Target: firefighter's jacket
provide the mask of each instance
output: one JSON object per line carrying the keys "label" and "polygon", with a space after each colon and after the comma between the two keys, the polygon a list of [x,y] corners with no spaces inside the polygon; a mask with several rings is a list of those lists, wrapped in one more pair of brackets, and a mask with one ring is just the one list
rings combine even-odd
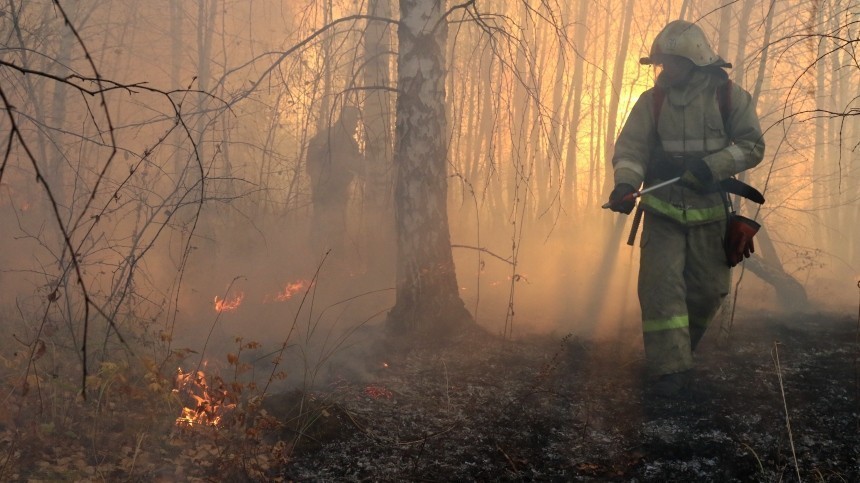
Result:
{"label": "firefighter's jacket", "polygon": [[[729,81],[727,74],[719,67],[695,70],[689,82],[681,86],[669,87],[659,75],[657,83],[665,93],[662,108],[654,109],[654,88],[643,93],[634,106],[618,138],[612,160],[616,184],[625,183],[638,188],[644,181],[646,187],[679,175],[683,171],[685,162],[697,158],[702,158],[709,168],[715,181],[725,179],[759,164],[763,158],[765,147],[759,122],[750,93],[732,82],[727,103],[727,119],[724,124],[718,100],[717,88]],[[685,225],[696,225],[724,219],[726,212],[722,196],[717,190],[702,194],[676,183],[644,195],[640,202],[644,210],[667,217]]]}

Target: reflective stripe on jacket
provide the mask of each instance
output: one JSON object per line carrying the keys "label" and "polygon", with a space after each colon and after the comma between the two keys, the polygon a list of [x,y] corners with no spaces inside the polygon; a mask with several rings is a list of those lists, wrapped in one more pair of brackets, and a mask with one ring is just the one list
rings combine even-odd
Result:
{"label": "reflective stripe on jacket", "polygon": [[[702,158],[708,166],[715,181],[725,179],[759,164],[763,158],[765,146],[758,118],[750,94],[735,83],[730,86],[731,111],[724,126],[716,94],[717,88],[727,81],[727,74],[720,68],[696,69],[687,85],[671,87],[665,84],[661,76],[656,81],[666,93],[659,120],[654,120],[653,89],[644,92],[635,104],[616,142],[613,164],[616,184],[625,183],[638,188],[644,181],[646,187],[671,177],[660,174],[654,167],[658,161],[677,159],[678,169],[683,170],[682,159]],[[675,183],[643,196],[641,202],[643,209],[665,216],[685,225],[706,223],[724,219],[725,211],[721,195],[717,192],[702,194]]]}

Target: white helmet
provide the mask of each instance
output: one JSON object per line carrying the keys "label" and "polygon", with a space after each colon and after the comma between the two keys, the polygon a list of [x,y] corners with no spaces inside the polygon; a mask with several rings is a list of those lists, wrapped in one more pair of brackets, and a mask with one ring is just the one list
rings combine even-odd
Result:
{"label": "white helmet", "polygon": [[656,37],[652,45],[649,56],[641,59],[639,63],[646,64],[660,63],[659,56],[664,55],[674,55],[683,57],[688,59],[700,67],[712,65],[723,67],[731,67],[711,47],[702,29],[696,24],[682,20],[675,20],[666,25]]}

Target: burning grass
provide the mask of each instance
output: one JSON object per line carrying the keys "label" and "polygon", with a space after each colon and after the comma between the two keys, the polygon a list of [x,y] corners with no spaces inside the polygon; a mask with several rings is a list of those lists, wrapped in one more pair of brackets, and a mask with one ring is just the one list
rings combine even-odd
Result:
{"label": "burning grass", "polygon": [[[252,379],[244,377],[248,364],[239,360],[242,349],[254,348],[257,344],[238,341],[239,351],[226,357],[231,379],[227,380],[216,370],[175,368],[192,354],[188,351],[175,351],[169,362],[159,366],[154,360],[143,360],[141,364],[102,362],[96,372],[88,376],[86,398],[82,397],[73,367],[55,366],[56,371],[46,370],[45,364],[34,364],[27,384],[10,376],[25,370],[27,364],[26,351],[19,351],[14,359],[4,359],[7,388],[0,424],[0,481],[183,481],[187,479],[220,480],[225,479],[276,481],[289,461],[292,443],[269,437],[280,424],[260,408],[261,395]],[[59,356],[49,350],[45,358]],[[172,377],[168,366],[174,367]]]}

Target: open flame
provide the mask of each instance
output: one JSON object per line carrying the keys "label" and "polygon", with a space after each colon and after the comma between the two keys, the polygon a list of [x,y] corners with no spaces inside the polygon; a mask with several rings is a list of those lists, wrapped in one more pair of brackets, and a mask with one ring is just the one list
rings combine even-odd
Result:
{"label": "open flame", "polygon": [[236,408],[237,404],[225,387],[222,380],[216,376],[214,387],[209,384],[204,371],[184,372],[179,367],[176,379],[174,393],[178,394],[182,399],[193,401],[192,405],[183,407],[180,415],[176,420],[177,426],[185,427],[202,426],[211,426],[216,427],[221,424],[225,415]]}
{"label": "open flame", "polygon": [[231,298],[221,299],[216,295],[214,298],[214,307],[216,312],[220,312],[235,311],[240,305],[244,297],[244,293],[240,293],[235,296]]}
{"label": "open flame", "polygon": [[303,279],[299,279],[295,281],[286,283],[277,293],[271,294],[266,294],[263,298],[262,302],[264,303],[285,302],[293,298],[293,296],[300,292],[305,290],[313,285],[313,282]]}
{"label": "open flame", "polygon": [[[312,286],[313,282],[304,279],[300,279],[295,281],[286,283],[283,287],[274,294],[267,294],[262,298],[262,303],[285,302],[289,300],[296,294]],[[244,293],[240,292],[232,297],[227,297],[223,299],[216,295],[214,298],[214,308],[216,312],[227,312],[237,310],[242,303],[244,298]]]}
{"label": "open flame", "polygon": [[287,283],[283,290],[276,295],[276,299],[279,301],[286,301],[290,299],[293,295],[309,286],[309,282],[305,280],[299,280],[291,283]]}

